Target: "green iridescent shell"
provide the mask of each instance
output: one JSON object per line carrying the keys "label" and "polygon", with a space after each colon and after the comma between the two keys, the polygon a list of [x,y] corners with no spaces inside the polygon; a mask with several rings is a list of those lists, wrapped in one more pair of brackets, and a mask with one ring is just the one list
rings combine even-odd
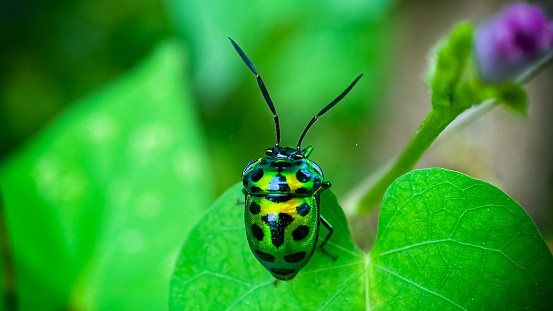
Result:
{"label": "green iridescent shell", "polygon": [[244,169],[242,178],[245,192],[245,213],[246,235],[253,254],[259,261],[275,278],[285,280],[292,279],[307,262],[313,253],[317,241],[319,220],[319,193],[329,187],[329,183],[323,183],[323,173],[317,164],[306,159],[305,154],[293,149],[285,147],[274,147],[267,150],[268,156],[251,161]]}

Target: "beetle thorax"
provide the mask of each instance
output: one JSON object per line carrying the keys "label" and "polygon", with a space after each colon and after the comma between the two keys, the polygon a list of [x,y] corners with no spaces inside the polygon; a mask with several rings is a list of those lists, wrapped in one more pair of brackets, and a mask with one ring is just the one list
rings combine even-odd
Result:
{"label": "beetle thorax", "polygon": [[306,158],[312,150],[311,146],[301,151],[287,147],[273,147],[266,150],[267,156],[251,161],[245,168],[243,172],[242,179],[245,188],[248,193],[255,196],[265,196],[269,194],[278,194],[290,196],[311,196],[321,189],[323,178],[323,174],[318,165]]}

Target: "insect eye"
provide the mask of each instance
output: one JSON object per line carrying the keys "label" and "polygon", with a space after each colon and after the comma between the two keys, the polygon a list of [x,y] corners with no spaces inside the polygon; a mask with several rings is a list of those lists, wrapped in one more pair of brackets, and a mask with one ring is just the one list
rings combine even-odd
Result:
{"label": "insect eye", "polygon": [[272,148],[270,148],[266,150],[266,155],[268,156],[272,156],[273,152]]}

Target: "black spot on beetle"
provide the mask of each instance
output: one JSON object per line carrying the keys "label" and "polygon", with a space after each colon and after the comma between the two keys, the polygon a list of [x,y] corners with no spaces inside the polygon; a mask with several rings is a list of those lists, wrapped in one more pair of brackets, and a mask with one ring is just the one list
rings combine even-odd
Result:
{"label": "black spot on beetle", "polygon": [[255,215],[256,213],[257,215],[260,211],[260,205],[255,202],[252,201],[250,205],[249,204],[249,209],[251,213]]}
{"label": "black spot on beetle", "polygon": [[284,231],[285,227],[289,225],[294,219],[292,216],[285,213],[281,213],[279,214],[271,213],[262,217],[262,221],[266,223],[269,227],[271,232],[271,238],[273,245],[278,248],[284,243]]}
{"label": "black spot on beetle", "polygon": [[257,182],[263,177],[264,173],[263,169],[259,168],[256,169],[250,173],[250,176],[249,176],[253,182]]}
{"label": "black spot on beetle", "polygon": [[296,194],[306,194],[308,193],[308,189],[301,187],[302,188],[297,188],[295,191]]}
{"label": "black spot on beetle", "polygon": [[267,194],[266,197],[266,199],[272,202],[276,203],[280,203],[285,202],[291,199],[293,197],[289,194]]}
{"label": "black spot on beetle", "polygon": [[256,224],[253,224],[251,227],[251,231],[253,235],[258,241],[262,241],[264,237],[264,233],[262,229]]}
{"label": "black spot on beetle", "polygon": [[274,256],[264,252],[260,251],[256,249],[255,252],[261,260],[269,262],[273,262],[275,261],[275,257]]}
{"label": "black spot on beetle", "polygon": [[313,182],[313,188],[319,188],[321,185],[321,179],[319,178],[315,178]]}
{"label": "black spot on beetle", "polygon": [[260,193],[262,192],[261,188],[257,187],[251,187],[250,190],[250,192],[255,194]]}
{"label": "black spot on beetle", "polygon": [[300,170],[296,173],[296,177],[300,182],[304,183],[308,181],[312,178],[312,174],[308,171],[306,170]]}
{"label": "black spot on beetle", "polygon": [[292,234],[294,241],[300,241],[306,238],[309,233],[309,227],[305,225],[300,225],[294,230]]}
{"label": "black spot on beetle", "polygon": [[283,161],[274,161],[270,163],[270,166],[273,167],[278,168],[276,169],[281,170],[286,167],[290,167],[292,164],[292,163],[286,160],[281,160]]}
{"label": "black spot on beetle", "polygon": [[302,203],[302,204],[296,207],[296,211],[299,215],[304,216],[305,216],[310,212],[311,208],[311,206],[310,205],[306,203]]}
{"label": "black spot on beetle", "polygon": [[272,272],[276,274],[282,275],[284,276],[289,275],[295,272],[296,271],[292,269],[278,268],[271,268],[271,272]]}
{"label": "black spot on beetle", "polygon": [[281,184],[279,187],[279,191],[284,192],[290,192],[290,188],[288,184]]}
{"label": "black spot on beetle", "polygon": [[306,255],[306,252],[304,251],[300,252],[299,252],[287,255],[284,258],[285,261],[289,263],[296,263],[304,259]]}

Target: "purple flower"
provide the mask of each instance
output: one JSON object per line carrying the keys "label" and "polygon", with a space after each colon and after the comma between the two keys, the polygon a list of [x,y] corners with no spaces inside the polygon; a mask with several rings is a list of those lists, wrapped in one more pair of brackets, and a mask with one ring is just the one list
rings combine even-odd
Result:
{"label": "purple flower", "polygon": [[480,73],[483,80],[493,83],[499,83],[516,78],[524,72],[533,64],[553,49],[553,22],[549,20],[541,8],[520,1],[507,7],[493,19],[479,28],[476,35],[475,50]]}

